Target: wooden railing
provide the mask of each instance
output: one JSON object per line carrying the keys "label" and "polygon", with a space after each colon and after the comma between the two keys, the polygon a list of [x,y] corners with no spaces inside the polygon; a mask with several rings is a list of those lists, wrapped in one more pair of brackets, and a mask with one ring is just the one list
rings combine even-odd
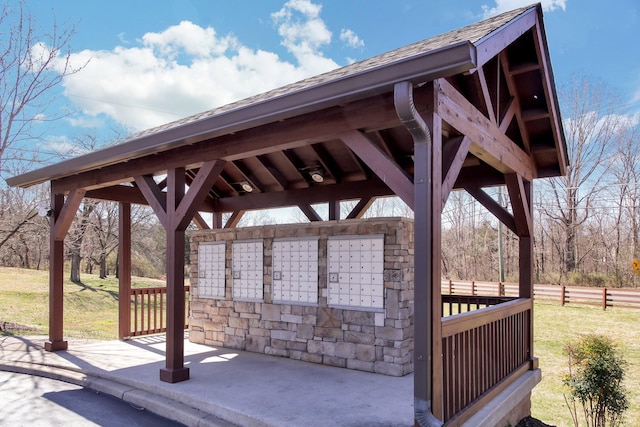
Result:
{"label": "wooden railing", "polygon": [[[130,336],[138,336],[166,332],[166,287],[153,287],[151,288],[137,288],[131,289],[131,298],[133,309]],[[190,309],[189,296],[190,287],[185,285],[185,329],[187,329]]]}
{"label": "wooden railing", "polygon": [[441,295],[442,301],[443,316],[449,316],[476,310],[487,307],[511,301],[515,299],[515,297],[503,296],[490,296],[468,295]]}
{"label": "wooden railing", "polygon": [[485,308],[453,315],[442,319],[443,389],[444,422],[452,421],[454,425],[483,404],[529,369],[531,357],[531,341],[532,299],[515,299],[495,305],[487,298]]}
{"label": "wooden railing", "polygon": [[[607,307],[640,308],[640,290],[634,289],[604,288],[534,284],[534,299],[538,300],[555,301],[562,305],[569,304],[578,304],[599,306],[605,311]],[[512,283],[463,281],[454,281],[448,280],[441,283],[443,295],[475,295],[518,296],[518,283]]]}

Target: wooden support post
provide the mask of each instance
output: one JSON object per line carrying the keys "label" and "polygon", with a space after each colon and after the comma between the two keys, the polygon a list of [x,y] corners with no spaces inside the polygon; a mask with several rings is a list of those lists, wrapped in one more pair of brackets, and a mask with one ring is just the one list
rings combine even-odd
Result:
{"label": "wooden support post", "polygon": [[119,235],[118,258],[119,299],[119,339],[125,339],[131,336],[131,205],[128,203],[120,203],[119,208]]}
{"label": "wooden support post", "polygon": [[[413,99],[413,88],[409,81],[395,84],[394,97],[397,114],[414,139],[414,177],[412,186],[403,184],[404,179],[400,177],[390,186],[406,202],[409,197],[411,204],[407,203],[414,211],[414,393],[415,425],[439,425],[444,413],[443,402],[442,342],[441,261],[441,230],[440,226],[442,207],[441,199],[442,173],[442,119],[433,111],[425,121],[417,114]],[[399,190],[407,191],[414,190],[403,198]],[[353,138],[350,146],[353,150],[356,145],[357,138]]]}
{"label": "wooden support post", "polygon": [[602,309],[605,310],[606,310],[607,306],[607,288],[603,288],[602,293]]}
{"label": "wooden support post", "polygon": [[[532,195],[533,191],[531,182],[522,180],[518,177],[515,181],[519,184],[519,194],[520,200],[516,203],[522,207],[514,209],[515,219],[519,233],[519,298],[533,298],[534,247],[533,236],[533,226]],[[533,359],[534,355],[534,329],[533,304],[531,309],[528,313],[529,317],[528,322],[529,330],[521,332],[528,334],[529,359]],[[531,363],[532,368],[537,363]],[[512,196],[511,190],[509,195]]]}
{"label": "wooden support post", "polygon": [[185,297],[184,284],[185,234],[184,229],[179,228],[180,219],[175,215],[184,196],[185,180],[185,172],[183,168],[176,168],[168,171],[167,180],[167,224],[166,235],[167,243],[166,247],[167,253],[166,257],[167,263],[167,302],[166,315],[167,319],[166,332],[166,367],[160,371],[160,381],[174,383],[189,379],[189,368],[184,367],[184,337]]}
{"label": "wooden support post", "polygon": [[561,298],[560,296],[561,302],[561,306],[564,306],[565,304],[566,293],[566,289],[565,285],[562,285],[561,288]]}
{"label": "wooden support post", "polygon": [[62,239],[56,239],[56,222],[59,218],[64,204],[64,195],[51,193],[51,207],[53,214],[50,220],[50,256],[49,260],[50,264],[49,269],[49,341],[45,342],[45,349],[50,352],[68,349],[68,342],[63,339],[63,303],[64,261],[64,235]]}
{"label": "wooden support post", "polygon": [[160,370],[160,381],[174,383],[189,379],[189,369],[184,366],[185,291],[184,280],[185,240],[185,230],[206,198],[208,193],[225,166],[226,161],[216,160],[204,163],[192,181],[188,192],[185,193],[186,176],[183,166],[167,170],[166,195],[162,192],[151,176],[136,176],[135,181],[148,202],[165,228],[167,237],[167,284],[166,367]]}
{"label": "wooden support post", "polygon": [[338,220],[340,219],[340,201],[333,200],[335,201],[330,201],[328,204],[328,219],[329,221]]}

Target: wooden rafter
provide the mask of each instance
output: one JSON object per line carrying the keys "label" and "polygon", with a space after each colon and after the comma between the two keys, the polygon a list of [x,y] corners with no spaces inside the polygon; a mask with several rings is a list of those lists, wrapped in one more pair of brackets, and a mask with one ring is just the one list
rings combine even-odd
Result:
{"label": "wooden rafter", "polygon": [[243,176],[243,180],[250,184],[255,191],[260,192],[265,192],[265,188],[259,181],[253,172],[243,164],[241,160],[233,161],[228,163],[239,172]]}
{"label": "wooden rafter", "polygon": [[323,169],[327,173],[332,177],[335,182],[341,182],[343,177],[339,167],[336,162],[333,158],[321,144],[315,144],[310,146],[317,156]]}
{"label": "wooden rafter", "polygon": [[265,167],[265,169],[269,174],[278,184],[281,190],[286,190],[288,187],[288,181],[278,170],[266,156],[262,155],[256,157],[259,162]]}

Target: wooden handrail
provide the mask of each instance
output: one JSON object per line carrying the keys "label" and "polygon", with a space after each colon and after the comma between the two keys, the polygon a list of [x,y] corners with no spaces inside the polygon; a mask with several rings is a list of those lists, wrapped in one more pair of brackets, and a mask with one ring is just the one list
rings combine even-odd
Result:
{"label": "wooden handrail", "polygon": [[530,299],[523,298],[465,313],[458,314],[443,319],[442,324],[442,334],[443,338],[455,335],[455,334],[488,324],[514,315],[532,309],[534,302]]}

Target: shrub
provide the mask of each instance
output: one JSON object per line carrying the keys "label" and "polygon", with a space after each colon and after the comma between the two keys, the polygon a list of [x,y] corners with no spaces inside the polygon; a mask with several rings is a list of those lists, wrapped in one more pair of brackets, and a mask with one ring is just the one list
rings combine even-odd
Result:
{"label": "shrub", "polygon": [[578,342],[567,344],[564,349],[569,361],[569,373],[563,378],[563,382],[569,390],[569,396],[565,395],[565,400],[569,408],[575,427],[579,426],[576,401],[580,403],[587,426],[592,427],[619,426],[622,422],[623,415],[629,405],[623,383],[627,363],[618,353],[617,348],[612,341],[601,335],[588,335]]}

